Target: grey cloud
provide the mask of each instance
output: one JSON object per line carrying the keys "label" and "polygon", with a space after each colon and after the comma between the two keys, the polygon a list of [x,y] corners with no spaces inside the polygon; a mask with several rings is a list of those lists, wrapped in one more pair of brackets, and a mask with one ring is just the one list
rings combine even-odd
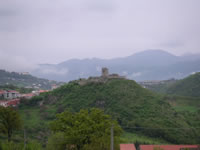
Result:
{"label": "grey cloud", "polygon": [[21,72],[25,71],[29,71],[33,70],[37,68],[37,65],[36,65],[29,60],[21,56],[13,55],[11,54],[13,53],[7,54],[9,53],[5,53],[0,50],[0,67],[1,69],[5,69],[9,71],[17,71]]}
{"label": "grey cloud", "polygon": [[0,17],[5,17],[14,16],[18,13],[14,10],[8,10],[0,9]]}
{"label": "grey cloud", "polygon": [[174,40],[175,41],[169,41],[165,43],[162,43],[159,45],[167,48],[174,48],[183,47],[185,42],[178,41]]}
{"label": "grey cloud", "polygon": [[110,0],[104,0],[98,1],[100,0],[94,1],[90,0],[89,2],[85,4],[86,9],[90,10],[88,11],[101,12],[106,13],[114,11],[116,9],[116,5],[115,5],[114,1]]}
{"label": "grey cloud", "polygon": [[[10,59],[16,61],[15,56],[19,57],[25,60],[30,60],[32,64],[47,63],[57,63],[72,58],[83,58],[90,57],[110,58],[130,55],[136,52],[147,49],[165,49],[174,54],[182,54],[188,52],[200,52],[200,32],[199,28],[200,24],[200,0],[194,0],[111,0],[36,0],[32,1],[24,0],[0,0],[0,52],[8,54],[4,57],[7,57],[1,67],[6,67],[8,63],[15,63],[12,61],[5,61]],[[23,65],[21,62],[18,66]]]}
{"label": "grey cloud", "polygon": [[48,74],[61,75],[66,75],[68,73],[68,69],[64,68],[66,69],[59,69],[59,70],[54,68],[50,68],[48,69],[44,69],[40,72],[43,74]]}

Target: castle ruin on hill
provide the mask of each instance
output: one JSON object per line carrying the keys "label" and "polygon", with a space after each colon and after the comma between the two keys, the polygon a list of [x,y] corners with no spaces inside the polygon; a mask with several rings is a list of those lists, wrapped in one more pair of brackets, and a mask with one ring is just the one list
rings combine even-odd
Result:
{"label": "castle ruin on hill", "polygon": [[108,68],[102,68],[102,77],[108,77],[109,76],[109,72]]}
{"label": "castle ruin on hill", "polygon": [[87,79],[79,79],[78,82],[80,85],[84,85],[88,83],[94,82],[97,83],[102,82],[100,83],[105,83],[107,80],[112,79],[126,79],[126,78],[125,76],[121,76],[117,74],[109,74],[109,72],[108,68],[104,68],[106,67],[102,68],[101,76],[97,77],[90,77]]}
{"label": "castle ruin on hill", "polygon": [[115,78],[116,80],[116,78],[121,79],[125,79],[125,76],[121,76],[117,74],[109,74],[109,72],[108,68],[102,68],[102,73],[101,78],[106,78],[111,79]]}

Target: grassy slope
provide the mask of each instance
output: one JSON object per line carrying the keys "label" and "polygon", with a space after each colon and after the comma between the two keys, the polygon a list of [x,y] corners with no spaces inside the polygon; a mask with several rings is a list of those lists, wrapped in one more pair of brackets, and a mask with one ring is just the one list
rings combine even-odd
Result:
{"label": "grassy slope", "polygon": [[[36,131],[34,127],[36,125],[38,129],[42,130],[47,128],[47,122],[54,119],[56,113],[61,112],[66,109],[70,109],[72,111],[78,111],[83,108],[87,108],[96,107],[104,109],[105,113],[112,115],[115,120],[116,118],[124,129],[125,127],[127,132],[132,132],[138,135],[145,135],[149,137],[155,137],[161,140],[167,141],[173,143],[197,143],[199,139],[197,137],[197,132],[195,129],[183,130],[170,130],[166,129],[167,128],[190,128],[191,126],[182,114],[177,113],[177,111],[173,109],[169,103],[165,101],[162,97],[153,93],[148,90],[143,88],[137,84],[133,81],[127,80],[120,80],[116,79],[114,80],[110,80],[104,84],[102,83],[90,83],[86,85],[81,86],[74,82],[65,85],[60,88],[55,90],[52,92],[39,97],[34,98],[27,104],[21,107],[21,112],[24,116],[26,126],[32,125],[32,131]],[[134,129],[134,127],[140,127],[155,128],[150,130],[148,129]],[[39,106],[36,102],[43,102],[43,106]],[[165,129],[158,129],[160,128],[165,128]],[[39,113],[37,112],[39,109]]]}
{"label": "grassy slope", "polygon": [[196,97],[189,97],[183,96],[169,95],[165,95],[164,98],[164,100],[168,101],[174,109],[175,109],[179,112],[185,111],[192,112],[197,112],[199,110],[200,106],[200,98]]}
{"label": "grassy slope", "polygon": [[183,111],[196,112],[199,110],[200,106],[200,73],[196,73],[196,74],[190,76],[186,78],[175,82],[163,84],[157,85],[153,85],[146,87],[151,90],[158,93],[167,94],[164,98],[167,101],[178,111]]}
{"label": "grassy slope", "polygon": [[145,85],[146,88],[154,92],[165,94],[166,94],[167,89],[169,88],[177,82],[179,81],[177,80],[166,80],[162,82],[163,83],[150,85]]}
{"label": "grassy slope", "polygon": [[131,133],[125,132],[122,136],[121,138],[123,142],[124,141],[123,143],[135,143],[137,142],[143,144],[170,144],[170,143],[164,140],[163,139],[150,137],[140,134]]}
{"label": "grassy slope", "polygon": [[176,83],[170,86],[166,91],[167,94],[181,95],[183,96],[200,97],[200,73],[196,73],[196,74],[190,76],[184,79],[180,80]]}

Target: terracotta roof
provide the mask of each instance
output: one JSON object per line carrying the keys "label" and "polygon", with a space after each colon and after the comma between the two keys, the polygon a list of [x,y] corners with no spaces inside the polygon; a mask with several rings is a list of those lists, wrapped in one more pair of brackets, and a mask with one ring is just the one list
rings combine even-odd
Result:
{"label": "terracotta roof", "polygon": [[8,101],[0,100],[0,104],[5,103],[9,102]]}
{"label": "terracotta roof", "polygon": [[140,150],[154,150],[155,147],[159,147],[164,150],[180,150],[182,148],[198,148],[198,145],[140,145]]}
{"label": "terracotta roof", "polygon": [[7,105],[10,106],[12,105],[15,106],[20,103],[20,99],[13,99],[15,100],[8,101]]}
{"label": "terracotta roof", "polygon": [[0,90],[0,94],[4,94],[6,92],[4,90]]}
{"label": "terracotta roof", "polygon": [[10,106],[15,106],[19,104],[20,103],[20,99],[12,99],[14,100],[1,101],[0,100],[0,105],[5,105],[5,107]]}
{"label": "terracotta roof", "polygon": [[48,92],[48,90],[39,90],[39,94],[40,93]]}
{"label": "terracotta roof", "polygon": [[136,150],[134,144],[120,144],[120,150]]}

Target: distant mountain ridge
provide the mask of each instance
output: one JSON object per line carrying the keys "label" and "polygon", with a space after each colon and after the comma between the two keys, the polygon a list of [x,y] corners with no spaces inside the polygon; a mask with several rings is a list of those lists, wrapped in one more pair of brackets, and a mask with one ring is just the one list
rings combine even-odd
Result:
{"label": "distant mountain ridge", "polygon": [[62,81],[68,81],[80,78],[86,78],[90,76],[98,76],[102,67],[108,67],[111,73],[115,72],[126,77],[137,81],[150,80],[166,80],[170,78],[175,78],[180,79],[185,77],[191,74],[191,73],[200,71],[200,55],[195,55],[175,56],[169,53],[162,50],[145,50],[147,51],[140,52],[127,57],[111,59],[100,59],[96,58],[90,59],[73,59],[57,64],[52,65],[50,64],[42,64],[35,70],[31,73],[36,76],[53,80]]}

